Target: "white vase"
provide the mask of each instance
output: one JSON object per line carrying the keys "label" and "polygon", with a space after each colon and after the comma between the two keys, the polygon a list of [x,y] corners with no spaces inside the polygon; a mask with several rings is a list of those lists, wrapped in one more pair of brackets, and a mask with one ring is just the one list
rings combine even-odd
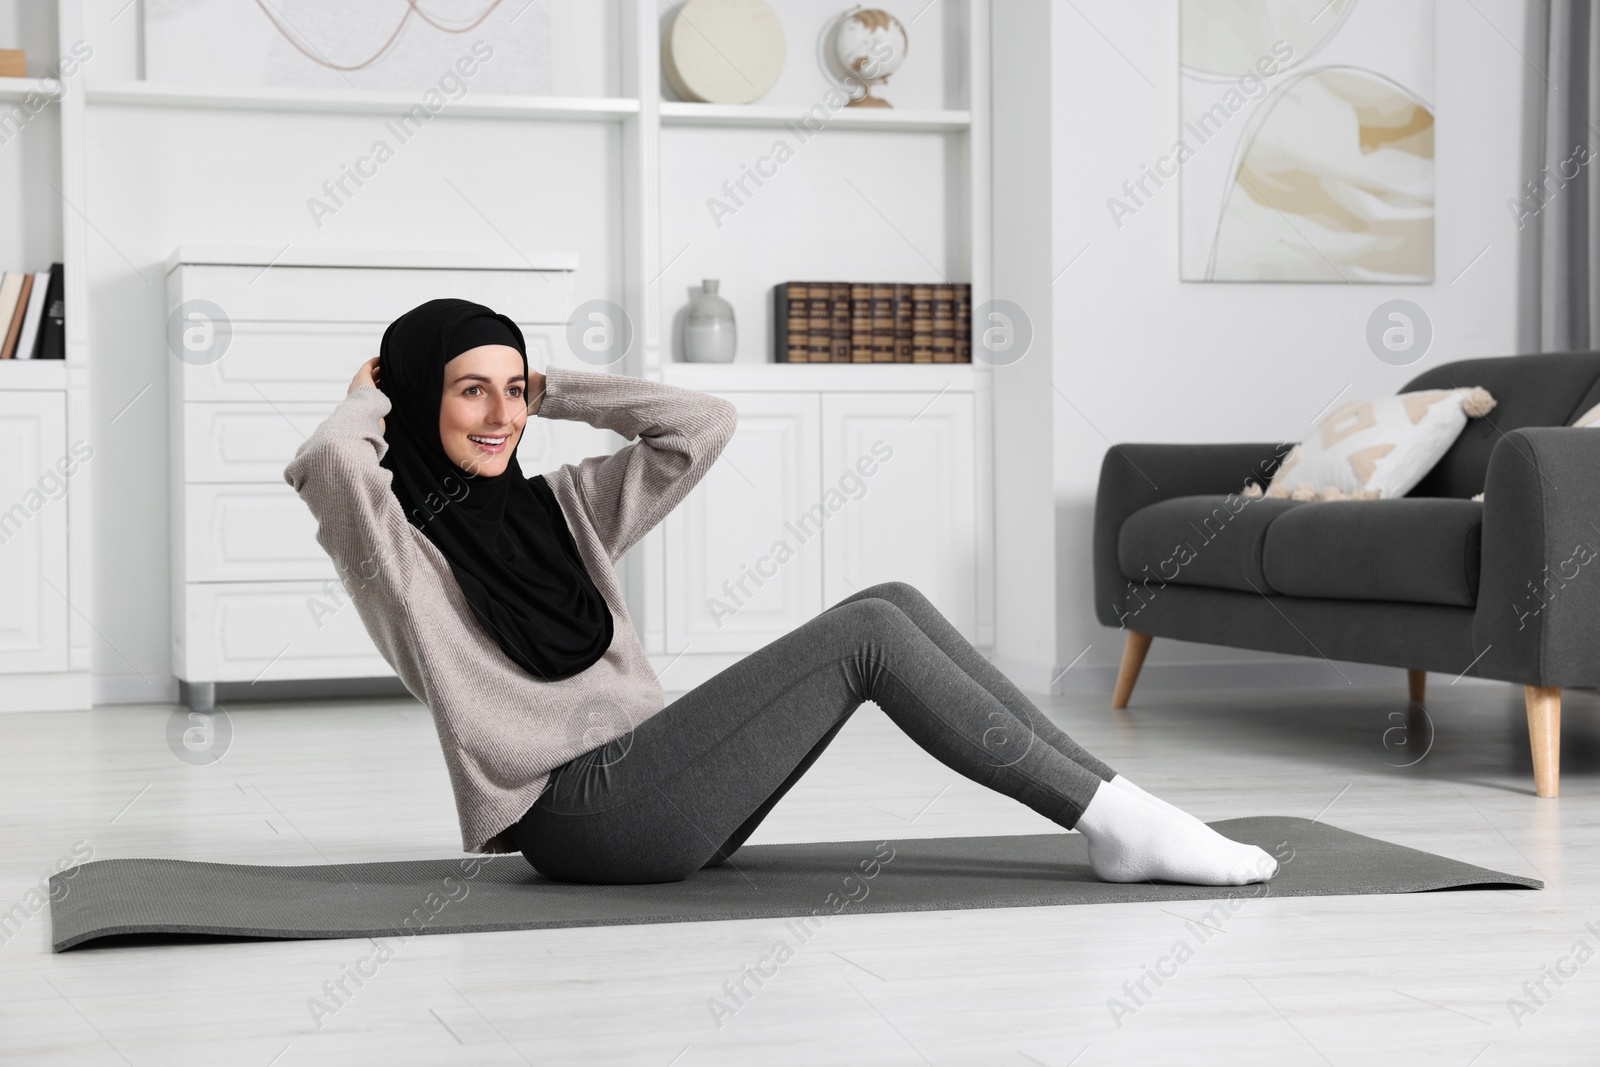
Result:
{"label": "white vase", "polygon": [[685,314],[683,339],[685,360],[693,362],[724,363],[733,361],[736,353],[736,327],[733,307],[728,301],[718,295],[719,281],[707,278],[702,285],[702,292],[691,301]]}

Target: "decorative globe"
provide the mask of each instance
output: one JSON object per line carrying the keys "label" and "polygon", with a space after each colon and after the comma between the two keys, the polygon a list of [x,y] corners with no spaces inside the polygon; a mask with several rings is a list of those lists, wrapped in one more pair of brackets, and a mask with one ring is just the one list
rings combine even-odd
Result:
{"label": "decorative globe", "polygon": [[888,102],[871,95],[870,89],[873,84],[885,82],[900,66],[908,52],[908,37],[905,28],[896,17],[880,9],[864,9],[857,7],[839,17],[832,34],[832,59],[839,71],[849,75],[851,80],[865,83],[868,89],[862,96],[851,100],[851,106],[891,107]]}

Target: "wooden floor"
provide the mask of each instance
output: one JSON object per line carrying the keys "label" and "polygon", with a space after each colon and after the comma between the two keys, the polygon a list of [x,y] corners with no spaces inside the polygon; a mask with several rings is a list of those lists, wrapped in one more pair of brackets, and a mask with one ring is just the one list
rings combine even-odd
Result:
{"label": "wooden floor", "polygon": [[[715,1020],[708,1003],[785,934],[781,919],[421,937],[407,941],[318,1026],[309,1002],[374,947],[368,940],[204,943],[49,952],[47,908],[0,947],[0,1062],[128,1065],[625,1064],[677,1067],[717,1064],[1353,1064],[1477,1065],[1594,1062],[1600,974],[1600,701],[1593,692],[1567,694],[1560,800],[1533,798],[1521,688],[1432,682],[1433,737],[1405,737],[1405,678],[1397,671],[1394,689],[1181,695],[1137,691],[1127,712],[1111,712],[1108,699],[1058,699],[1046,705],[1059,723],[1132,780],[1209,820],[1262,813],[1314,817],[1350,830],[1547,881],[1544,892],[1490,890],[1395,896],[1267,899],[1249,902],[1131,1012],[1107,1005],[1170,949],[1204,908],[1150,904],[837,916],[730,1015]],[[169,706],[0,717],[0,911],[11,908],[82,841],[95,858],[146,856],[265,863],[312,863],[460,855],[450,792],[431,722],[420,706],[397,700],[230,706],[231,748],[215,767],[189,766],[168,749]],[[1053,823],[946,770],[866,705],[750,842],[1050,832]],[[1564,958],[1562,986],[1544,975]]]}

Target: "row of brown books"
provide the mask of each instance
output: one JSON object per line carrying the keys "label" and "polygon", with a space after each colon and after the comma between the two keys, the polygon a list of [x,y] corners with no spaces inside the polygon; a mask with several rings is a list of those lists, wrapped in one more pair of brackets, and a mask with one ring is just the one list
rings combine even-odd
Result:
{"label": "row of brown books", "polygon": [[49,270],[32,273],[7,272],[0,275],[0,359],[64,359],[63,267],[55,263]]}
{"label": "row of brown books", "polygon": [[793,280],[774,287],[775,361],[793,363],[971,363],[970,283],[801,282]]}

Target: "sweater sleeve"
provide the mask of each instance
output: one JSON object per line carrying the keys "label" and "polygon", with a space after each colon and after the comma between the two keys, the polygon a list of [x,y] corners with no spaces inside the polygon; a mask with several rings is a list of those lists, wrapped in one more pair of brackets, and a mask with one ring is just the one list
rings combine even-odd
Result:
{"label": "sweater sleeve", "polygon": [[363,387],[350,393],[299,448],[283,475],[309,508],[318,523],[317,540],[334,561],[348,590],[379,578],[396,595],[405,591],[414,562],[415,546],[404,511],[391,490],[392,473],[379,464],[387,449],[380,420],[390,411],[390,399],[377,388]]}
{"label": "sweater sleeve", "polygon": [[727,399],[623,374],[552,367],[546,371],[545,393],[537,416],[580,421],[616,432],[635,442],[610,455],[590,457],[568,467],[592,525],[614,563],[692,490],[722,451],[737,426],[737,408]]}

